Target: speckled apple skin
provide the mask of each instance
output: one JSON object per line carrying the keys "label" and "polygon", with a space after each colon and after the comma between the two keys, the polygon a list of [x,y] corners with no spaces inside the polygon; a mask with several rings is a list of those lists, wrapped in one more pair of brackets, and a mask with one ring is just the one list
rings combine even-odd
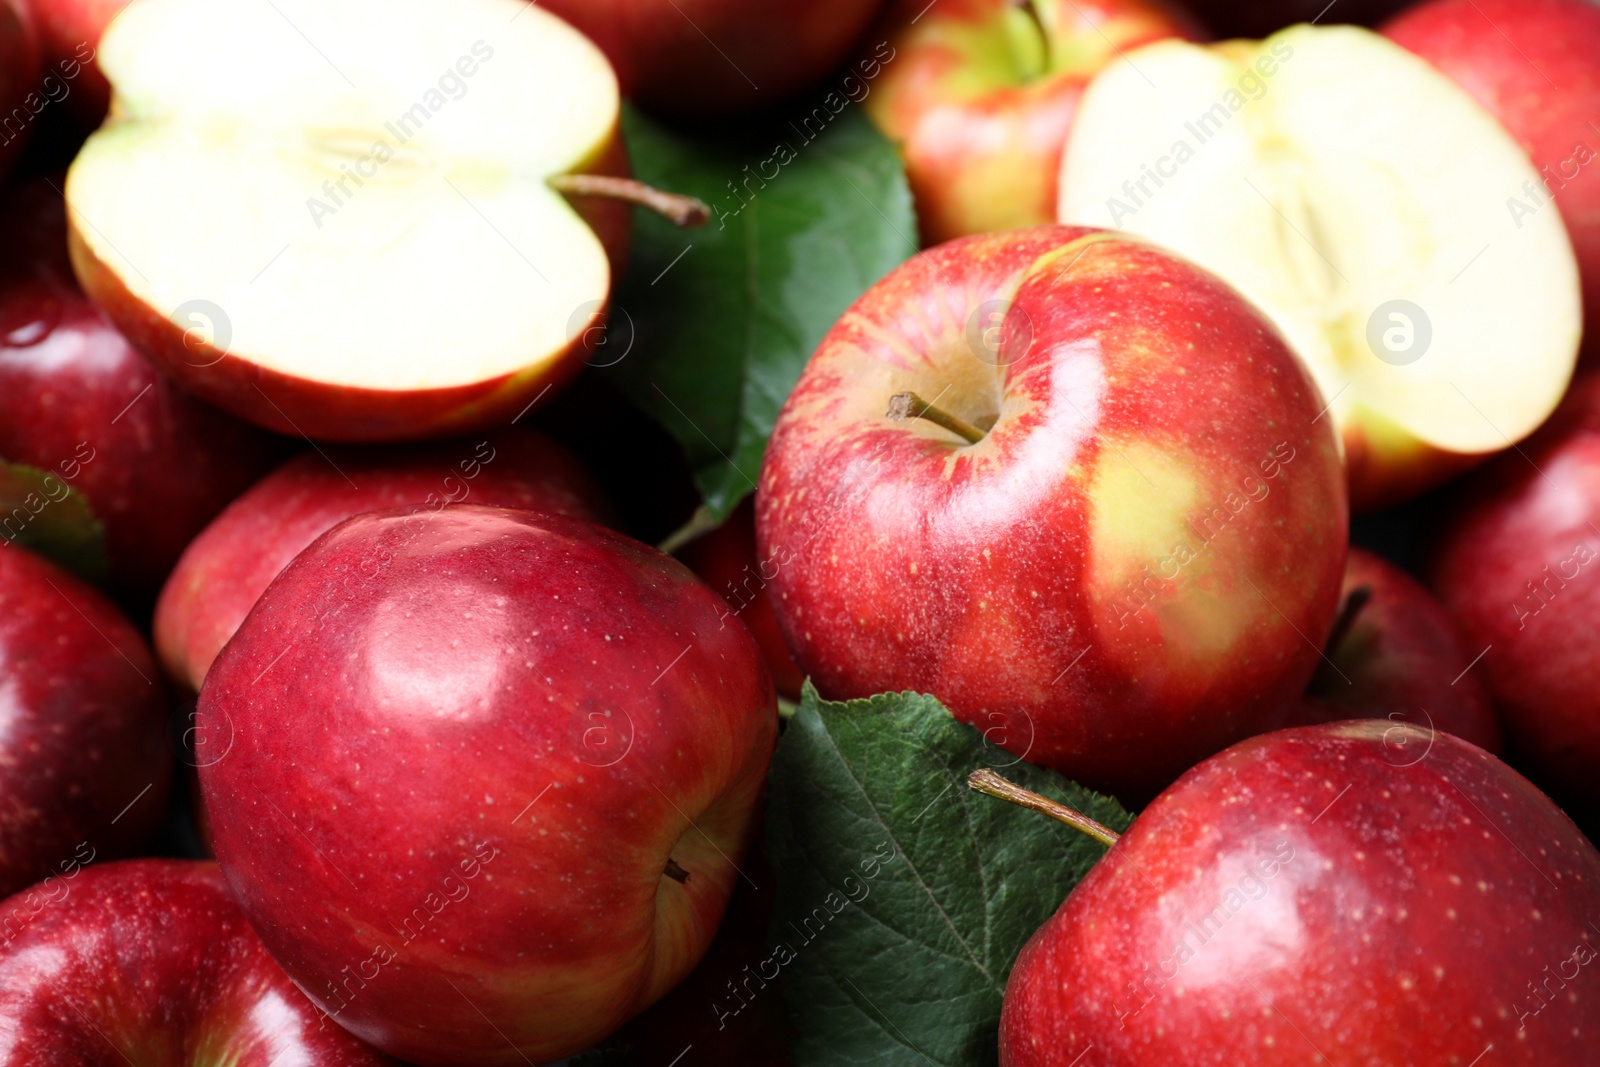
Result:
{"label": "speckled apple skin", "polygon": [[1600,1023],[1600,932],[1591,924],[1600,912],[1600,855],[1551,801],[1494,756],[1447,735],[1371,720],[1300,728],[1249,739],[1194,769],[1153,803],[1024,948],[1009,978],[1001,1020],[1001,1067],[1214,1067],[1337,1064],[1343,1067],[1392,1067],[1399,1064],[1581,1064],[1591,1062]]}
{"label": "speckled apple skin", "polygon": [[1352,546],[1349,554],[1342,595],[1346,596],[1364,586],[1372,595],[1337,648],[1326,649],[1329,661],[1319,664],[1309,690],[1285,725],[1304,725],[1355,718],[1389,719],[1448,732],[1497,755],[1502,754],[1502,734],[1481,666],[1473,661],[1482,647],[1469,649],[1451,617],[1420,582],[1377,555]]}
{"label": "speckled apple skin", "polygon": [[212,662],[275,576],[319,535],[354,514],[409,505],[436,509],[451,503],[474,503],[551,512],[599,522],[610,519],[611,509],[596,481],[564,447],[534,431],[511,427],[474,439],[381,448],[327,446],[292,459],[238,498],[191,542],[162,591],[154,618],[156,649],[169,676],[191,692],[197,692]]}
{"label": "speckled apple skin", "polygon": [[[424,1067],[540,1064],[587,1048],[664,993],[693,967],[712,940],[752,833],[778,723],[772,684],[753,638],[735,619],[724,626],[725,603],[670,557],[600,527],[564,517],[467,505],[430,513],[381,512],[355,517],[323,535],[277,578],[213,666],[200,695],[200,724],[214,737],[232,730],[232,749],[200,770],[218,858],[245,911],[278,961],[343,1026],[387,1052]],[[663,874],[670,857],[690,874],[683,884]]]}
{"label": "speckled apple skin", "polygon": [[233,901],[214,863],[169,860],[137,860],[99,866],[38,886],[0,904],[0,916],[22,912],[31,919],[0,951],[0,1065],[7,1067],[111,1067],[116,1064],[162,1067],[227,1064],[231,1067],[381,1067],[395,1062],[320,1020],[319,1013],[269,956]]}
{"label": "speckled apple skin", "polygon": [[0,540],[0,894],[6,895],[77,863],[125,854],[142,845],[163,818],[173,762],[166,734],[166,707],[160,679],[147,644],[113,605],[98,592],[42,558]]}
{"label": "speckled apple skin", "polygon": [[[776,563],[774,606],[801,668],[833,699],[906,689],[931,693],[999,745],[1129,801],[1149,797],[1203,757],[1268,726],[1306,686],[1338,603],[1349,515],[1335,434],[1313,381],[1266,319],[1219,279],[1149,244],[1083,228],[1044,227],[950,242],[911,259],[864,295],[824,338],[780,415],[763,466],[756,510],[761,554]],[[924,420],[892,421],[885,414],[890,396],[909,388],[972,422],[999,417],[975,446]],[[990,300],[1012,298],[995,364],[978,357],[966,336],[975,311]]]}

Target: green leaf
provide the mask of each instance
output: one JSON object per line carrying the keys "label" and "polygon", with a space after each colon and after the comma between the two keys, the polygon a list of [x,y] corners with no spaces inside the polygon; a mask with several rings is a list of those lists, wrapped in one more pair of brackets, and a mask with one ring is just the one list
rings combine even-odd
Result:
{"label": "green leaf", "polygon": [[771,120],[739,139],[677,133],[630,110],[623,126],[636,176],[655,187],[700,197],[714,208],[711,222],[699,229],[681,230],[645,212],[638,212],[630,270],[615,300],[606,353],[590,360],[598,364],[626,352],[610,373],[635,403],[663,423],[684,447],[706,502],[719,522],[752,490],[775,418],[817,344],[854,299],[915,251],[916,222],[899,155],[854,104],[846,103],[836,115],[824,106],[803,114],[828,118]]}
{"label": "green leaf", "polygon": [[1121,831],[1132,818],[1115,803],[991,745],[975,728],[956,722],[935,698],[906,692],[839,704],[821,701],[809,683],[776,753],[770,777],[768,849],[779,883],[772,937],[775,956],[793,955],[780,966],[791,1019],[800,1037],[793,1052],[796,1067],[855,1065],[980,1065],[997,1063],[997,1029],[1005,982],[1019,950],[1106,850],[1099,843],[1047,817],[968,790],[965,776],[985,766]]}
{"label": "green leaf", "polygon": [[103,523],[95,516],[86,497],[72,489],[63,478],[31,466],[0,461],[0,539],[35,552],[90,581],[101,581],[109,571]]}

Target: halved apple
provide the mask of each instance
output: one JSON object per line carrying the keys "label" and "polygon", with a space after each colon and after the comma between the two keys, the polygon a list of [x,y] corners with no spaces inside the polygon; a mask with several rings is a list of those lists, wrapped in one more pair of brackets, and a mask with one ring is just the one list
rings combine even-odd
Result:
{"label": "halved apple", "polygon": [[112,111],[72,165],[67,184],[74,265],[85,288],[137,345],[194,392],[246,418],[277,430],[340,440],[384,440],[449,434],[511,418],[547,384],[571,374],[602,321],[630,230],[626,203],[557,191],[570,175],[625,175],[616,78],[601,52],[568,24],[520,0],[277,0],[273,3],[219,3],[214,0],[135,0],[103,37],[98,59],[113,88]]}
{"label": "halved apple", "polygon": [[1524,153],[1491,115],[1431,66],[1376,34],[1358,28],[1297,26],[1261,42],[1234,41],[1207,47],[1169,40],[1135,51],[1097,77],[1085,94],[1061,172],[1059,211],[1062,222],[1115,227],[1156,240],[1219,274],[1267,312],[1312,370],[1342,432],[1354,506],[1394,503],[1521,439],[1541,423],[1561,398],[1574,367],[1581,325],[1577,266],[1561,220],[1555,210],[1519,218],[1505,203],[1538,176]]}

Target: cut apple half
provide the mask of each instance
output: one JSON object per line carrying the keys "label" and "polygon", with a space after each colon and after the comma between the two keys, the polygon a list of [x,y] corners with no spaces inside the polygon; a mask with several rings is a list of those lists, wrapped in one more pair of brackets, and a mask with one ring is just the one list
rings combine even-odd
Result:
{"label": "cut apple half", "polygon": [[568,24],[519,0],[135,0],[104,36],[98,57],[115,93],[108,121],[84,146],[67,177],[74,262],[86,289],[136,343],[192,389],[241,415],[279,430],[346,440],[431,436],[509,419],[545,384],[570,371],[604,312],[629,231],[626,205],[558,192],[562,176],[625,173],[616,79],[601,52]]}
{"label": "cut apple half", "polygon": [[1269,314],[1312,370],[1344,437],[1355,504],[1390,503],[1530,434],[1555,407],[1573,371],[1580,336],[1581,314],[1576,262],[1558,211],[1513,214],[1506,202],[1540,179],[1524,153],[1492,116],[1430,65],[1377,35],[1359,28],[1296,26],[1264,41],[1200,46],[1172,40],[1141,48],[1100,74],[1086,91],[1063,164],[1058,202],[1061,222],[1119,228],[1163,244],[1219,274]]}

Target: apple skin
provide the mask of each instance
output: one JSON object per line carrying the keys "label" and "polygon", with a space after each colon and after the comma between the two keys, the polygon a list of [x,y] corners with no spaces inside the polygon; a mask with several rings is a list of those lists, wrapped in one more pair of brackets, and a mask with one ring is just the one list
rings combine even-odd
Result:
{"label": "apple skin", "polygon": [[1600,579],[1600,377],[1591,372],[1579,378],[1556,413],[1535,436],[1462,482],[1439,526],[1440,536],[1431,557],[1429,582],[1449,614],[1456,620],[1473,654],[1488,648],[1475,671],[1482,671],[1497,704],[1516,764],[1557,800],[1585,816],[1600,810],[1600,787],[1593,769],[1600,756],[1600,694],[1592,682],[1600,668]]}
{"label": "apple skin", "polygon": [[[1087,228],[1045,227],[953,241],[918,255],[869,290],[825,336],[777,420],[761,474],[756,513],[761,558],[775,560],[774,607],[798,664],[830,699],[856,698],[890,690],[925,691],[1015,753],[1124,800],[1149,797],[1198,760],[1271,725],[1308,682],[1338,604],[1347,538],[1347,501],[1337,443],[1312,378],[1263,315],[1213,275],[1152,245]],[[909,388],[974,423],[999,416],[981,443],[970,445],[926,421],[885,418],[889,397]],[[966,337],[991,301],[1013,298],[991,366]]]}
{"label": "apple skin", "polygon": [[[385,1051],[423,1067],[539,1064],[586,1048],[660,997],[690,971],[711,942],[738,874],[734,865],[759,826],[759,803],[778,724],[772,685],[756,644],[742,625],[723,625],[724,602],[673,559],[601,527],[560,516],[467,505],[420,513],[389,511],[356,516],[325,534],[279,575],[216,661],[200,694],[200,726],[233,730],[232,750],[199,770],[217,856],[242,907],[279,963],[339,1024]],[[663,873],[670,858],[690,873],[683,884]]]}
{"label": "apple skin", "polygon": [[0,895],[9,895],[69,862],[125,854],[142,845],[161,822],[170,786],[172,760],[167,741],[167,709],[152,655],[141,636],[101,594],[44,559],[17,547],[3,546],[0,555],[0,731]]}
{"label": "apple skin", "polygon": [[[609,294],[593,325],[577,334],[564,349],[537,364],[493,379],[458,386],[404,390],[375,390],[281,373],[213,345],[192,324],[173,321],[135,296],[111,267],[94,254],[78,233],[79,215],[72,212],[67,237],[71,263],[83,288],[127,339],[184,388],[207,401],[260,427],[309,439],[346,442],[382,442],[450,437],[512,422],[547,389],[561,386],[575,374],[604,337],[598,327],[609,313]],[[577,212],[589,223],[607,252],[614,286],[625,270],[631,236],[631,207],[621,201],[587,196],[569,198]],[[594,158],[572,169],[571,174],[631,175],[618,125]]]}
{"label": "apple skin", "polygon": [[737,616],[749,629],[760,646],[780,697],[798,702],[805,679],[786,644],[767,590],[774,561],[759,556],[755,537],[753,500],[747,498],[722,525],[684,546],[676,555],[727,602],[731,617]]}
{"label": "apple skin", "polygon": [[551,512],[606,523],[613,513],[600,488],[567,449],[542,435],[513,426],[483,438],[380,448],[331,446],[293,458],[238,498],[189,545],[157,602],[154,629],[157,651],[170,678],[196,693],[213,661],[278,572],[322,533],[355,514],[410,505],[437,509],[451,503],[468,502]]}
{"label": "apple skin", "polygon": [[740,0],[544,0],[541,6],[572,24],[599,45],[616,70],[624,95],[650,110],[687,117],[722,116],[774,106],[819,80],[844,61],[881,6],[883,0],[770,0],[754,5]]}
{"label": "apple skin", "polygon": [[[1579,264],[1586,323],[1600,322],[1600,7],[1586,0],[1432,0],[1410,8],[1381,29],[1386,36],[1438,68],[1494,115],[1525,150],[1546,181],[1546,189],[1506,190],[1529,213],[1550,208],[1552,190]],[[1592,362],[1600,352],[1591,334],[1585,338],[1585,357]]]}
{"label": "apple skin", "polygon": [[[0,915],[25,919],[0,949],[0,1065],[7,1067],[61,1067],[126,1062],[148,1067],[187,1067],[196,1062],[248,1067],[293,1064],[309,1067],[401,1067],[336,1027],[323,1025],[316,1009],[271,959],[231,898],[215,863],[176,860],[136,860],[94,867],[0,903]],[[123,1056],[108,1056],[108,1044]]]}
{"label": "apple skin", "polygon": [[115,328],[75,284],[65,253],[66,212],[60,195],[43,179],[15,188],[0,218],[0,238],[14,253],[0,268],[0,457],[49,472],[86,497],[94,513],[105,525],[111,584],[119,591],[146,598],[156,592],[188,542],[228,503],[287,453],[286,443],[192,398],[159,372]]}
{"label": "apple skin", "polygon": [[1600,949],[1591,921],[1600,905],[1600,855],[1550,800],[1495,757],[1458,739],[1406,725],[1363,720],[1283,731],[1247,740],[1193,769],[1154,802],[1022,950],[1008,980],[1001,1020],[1001,1067],[1337,1064],[1469,1063],[1492,1043],[1494,1063],[1533,1065],[1587,1063],[1600,1017],[1600,996],[1578,975]]}
{"label": "apple skin", "polygon": [[943,0],[929,10],[926,0],[896,0],[868,41],[888,40],[894,54],[863,103],[876,125],[902,149],[924,246],[966,235],[1054,223],[1063,150],[1084,89],[1096,72],[1123,52],[1171,36],[1203,40],[1201,28],[1159,0],[1040,0],[1038,7],[1052,30],[1050,50],[1060,60],[1030,79],[1017,68],[1011,26],[1030,19],[1013,0]]}
{"label": "apple skin", "polygon": [[[4,179],[26,145],[36,111],[29,103],[30,97],[42,102],[45,97],[34,94],[41,75],[41,47],[35,19],[22,0],[0,0],[0,118],[5,122],[0,127],[0,179]],[[18,124],[13,117],[17,113],[27,116],[27,124]]]}
{"label": "apple skin", "polygon": [[106,115],[112,90],[94,59],[102,34],[128,4],[130,0],[32,0],[32,12],[37,26],[44,57],[67,85],[69,90],[62,102],[82,124],[97,127]]}
{"label": "apple skin", "polygon": [[1309,689],[1284,725],[1295,726],[1358,718],[1385,719],[1445,731],[1499,756],[1502,751],[1501,731],[1486,684],[1478,671],[1467,669],[1478,649],[1468,649],[1453,621],[1423,585],[1390,562],[1354,546],[1349,552],[1343,590],[1345,598],[1363,587],[1372,594],[1338,645],[1327,649],[1328,662],[1320,663]]}

